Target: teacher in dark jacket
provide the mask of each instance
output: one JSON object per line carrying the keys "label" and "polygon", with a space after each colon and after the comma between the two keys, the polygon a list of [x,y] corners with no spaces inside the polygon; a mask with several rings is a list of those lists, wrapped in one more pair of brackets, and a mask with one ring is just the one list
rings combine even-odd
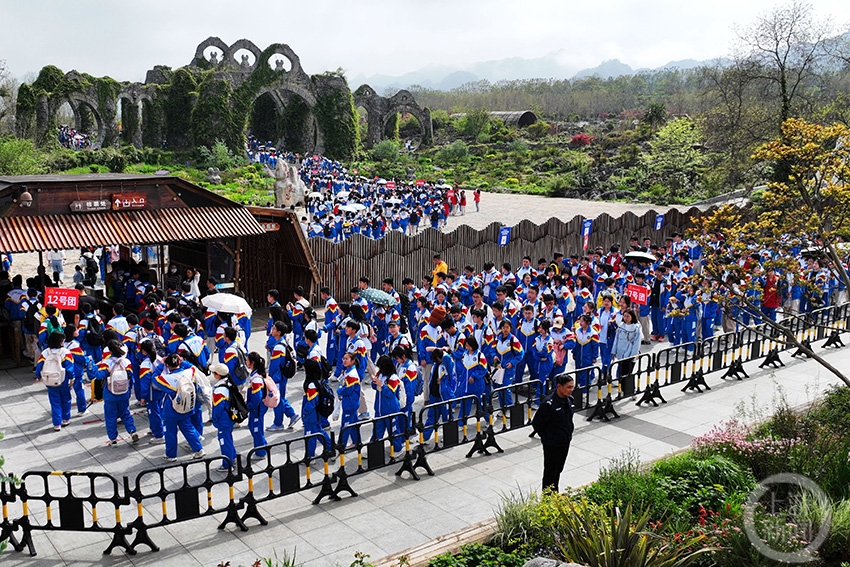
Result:
{"label": "teacher in dark jacket", "polygon": [[556,493],[559,489],[559,480],[567,457],[574,428],[573,419],[572,392],[575,386],[573,376],[562,374],[556,377],[557,386],[554,392],[545,398],[532,421],[533,430],[540,436],[543,448],[544,464],[542,485],[543,489],[552,488]]}

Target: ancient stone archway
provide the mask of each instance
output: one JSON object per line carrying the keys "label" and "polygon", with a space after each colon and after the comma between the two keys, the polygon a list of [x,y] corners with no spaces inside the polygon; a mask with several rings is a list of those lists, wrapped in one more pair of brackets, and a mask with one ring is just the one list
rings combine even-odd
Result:
{"label": "ancient stone archway", "polygon": [[369,85],[363,85],[354,92],[354,99],[355,107],[363,107],[367,110],[368,132],[365,143],[367,150],[379,142],[385,139],[385,128],[390,119],[397,113],[409,113],[416,117],[422,131],[422,145],[429,145],[433,138],[433,128],[429,110],[421,108],[416,102],[410,91],[402,90],[396,93],[393,97],[387,98],[379,96]]}
{"label": "ancient stone archway", "polygon": [[[98,78],[72,71],[64,75],[56,67],[46,66],[32,84],[21,86],[17,116],[20,133],[41,143],[55,135],[53,98],[69,101],[76,115],[89,114],[94,118],[98,143],[106,146],[119,144],[119,121],[125,141],[137,147],[171,143],[174,149],[186,149],[198,144],[208,144],[213,139],[225,139],[233,149],[238,149],[242,126],[257,99],[268,94],[278,111],[283,111],[295,95],[310,109],[303,133],[305,151],[324,152],[325,139],[333,141],[329,152],[339,158],[350,157],[356,151],[357,143],[347,98],[351,95],[344,77],[336,73],[309,76],[304,72],[297,54],[287,44],[273,44],[262,50],[249,40],[241,39],[229,45],[217,37],[209,37],[198,45],[193,58],[187,66],[176,69],[158,65],[147,72],[144,83],[119,83],[108,77]],[[175,140],[166,140],[170,131]]]}
{"label": "ancient stone archway", "polygon": [[294,136],[295,140],[287,140],[284,132],[280,132],[278,139],[272,140],[276,147],[297,152],[314,152],[320,144],[322,135],[314,111],[318,99],[310,92],[296,84],[291,85],[286,83],[276,86],[271,86],[260,89],[251,105],[255,106],[261,97],[268,95],[274,103],[278,116],[283,118],[287,117],[290,104],[293,103],[293,96],[297,97],[308,107],[303,110],[306,114],[301,124],[293,123],[289,127],[299,128],[299,132],[288,132],[290,138]]}

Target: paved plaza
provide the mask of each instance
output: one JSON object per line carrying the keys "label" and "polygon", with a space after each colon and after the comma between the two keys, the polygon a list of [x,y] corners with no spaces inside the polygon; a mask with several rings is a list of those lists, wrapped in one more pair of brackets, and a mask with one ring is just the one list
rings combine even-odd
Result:
{"label": "paved plaza", "polygon": [[[529,439],[527,428],[497,436],[504,454],[465,458],[469,445],[444,450],[427,457],[436,475],[416,481],[395,476],[397,465],[353,477],[350,483],[360,496],[312,506],[318,488],[290,495],[259,505],[270,525],[262,527],[249,520],[249,531],[216,530],[223,515],[203,518],[151,530],[151,536],[162,550],[154,554],[143,548],[132,558],[117,550],[112,556],[100,556],[109,541],[108,535],[70,532],[33,532],[38,557],[7,550],[2,559],[4,565],[50,566],[63,565],[98,565],[215,566],[222,561],[248,566],[256,559],[295,552],[305,566],[349,565],[357,550],[378,559],[491,518],[502,494],[539,487],[543,461],[538,440]],[[637,449],[645,462],[688,446],[693,438],[710,430],[715,424],[739,414],[741,406],[767,414],[781,394],[793,406],[809,402],[837,380],[813,361],[794,360],[784,353],[785,369],[759,371],[755,361],[745,365],[752,378],[741,381],[720,381],[720,372],[708,375],[711,392],[682,394],[675,385],[662,390],[669,403],[656,407],[637,407],[630,399],[615,403],[622,417],[609,423],[588,423],[577,413],[574,439],[561,485],[577,486],[594,480],[608,459],[630,448]],[[0,444],[0,453],[6,457],[7,471],[46,470],[107,471],[118,478],[160,465],[164,447],[143,441],[133,446],[126,439],[116,448],[107,447],[101,405],[96,405],[83,417],[73,417],[71,426],[55,434],[49,421],[47,396],[44,387],[34,382],[29,368],[0,370],[5,396],[0,407],[0,428],[7,436]],[[850,369],[850,349],[824,351],[824,357],[839,368]],[[247,427],[235,430],[236,447],[246,453],[251,446]],[[218,454],[214,430],[207,426],[205,447],[209,454]],[[267,434],[270,442],[301,435],[300,425],[293,431]],[[300,401],[296,385],[301,383],[301,372],[290,383],[289,400]],[[141,408],[135,408],[139,432],[146,432],[147,421]],[[261,350],[262,332],[252,336],[251,349]],[[122,510],[125,522],[135,517],[134,510]],[[182,449],[179,455],[184,462],[190,458],[188,450]]]}

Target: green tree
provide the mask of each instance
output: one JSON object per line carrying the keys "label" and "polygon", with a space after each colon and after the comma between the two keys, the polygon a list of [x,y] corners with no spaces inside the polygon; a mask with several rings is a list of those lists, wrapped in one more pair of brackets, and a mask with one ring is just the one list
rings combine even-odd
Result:
{"label": "green tree", "polygon": [[439,150],[435,156],[435,161],[440,165],[445,166],[465,162],[469,157],[469,153],[468,146],[461,140],[457,140],[448,146],[445,146]]}
{"label": "green tree", "polygon": [[648,173],[648,184],[660,184],[667,188],[671,199],[677,199],[687,190],[695,188],[698,184],[701,171],[707,163],[707,159],[701,147],[702,136],[700,130],[694,122],[687,118],[677,118],[658,130],[650,143],[650,151],[642,156],[642,163]]}
{"label": "green tree", "polygon": [[778,105],[777,126],[792,116],[796,106],[806,103],[808,89],[817,78],[817,74],[826,59],[826,48],[832,31],[828,22],[816,19],[811,5],[801,0],[794,0],[789,4],[775,7],[760,17],[751,25],[738,31],[739,42],[737,59],[750,69],[752,76],[769,88],[762,95],[773,96]]}
{"label": "green tree", "polygon": [[457,130],[460,135],[465,136],[469,136],[477,139],[480,136],[489,134],[490,130],[490,118],[489,111],[484,108],[479,108],[468,112],[465,116],[460,119],[457,125]]}
{"label": "green tree", "polygon": [[391,162],[397,161],[399,157],[400,146],[395,140],[383,140],[374,146],[370,153],[373,160]]}
{"label": "green tree", "polygon": [[29,175],[44,173],[44,155],[34,145],[32,140],[9,137],[5,138],[0,138],[0,174],[5,175]]}
{"label": "green tree", "polygon": [[641,119],[645,124],[649,125],[653,132],[655,131],[667,121],[667,110],[665,105],[660,102],[653,102],[648,107]]}
{"label": "green tree", "polygon": [[16,107],[17,82],[7,70],[5,60],[0,60],[0,136],[12,133],[14,130],[14,118]]}

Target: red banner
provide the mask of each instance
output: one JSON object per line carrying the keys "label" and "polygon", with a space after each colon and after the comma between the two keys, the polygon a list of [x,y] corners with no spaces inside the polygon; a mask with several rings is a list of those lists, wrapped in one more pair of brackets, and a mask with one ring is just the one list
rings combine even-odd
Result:
{"label": "red banner", "polygon": [[425,182],[426,181],[419,179],[421,180],[416,180],[415,184],[417,187],[421,187],[424,186]]}
{"label": "red banner", "polygon": [[631,298],[633,304],[644,305],[648,304],[649,296],[651,291],[650,288],[634,284],[628,284],[626,291],[626,295]]}
{"label": "red banner", "polygon": [[61,310],[77,310],[79,305],[79,298],[80,294],[78,290],[74,289],[49,287],[45,289],[45,305],[54,305]]}
{"label": "red banner", "polygon": [[389,189],[395,189],[396,187],[396,183],[393,181],[388,181],[386,185],[386,188]]}

